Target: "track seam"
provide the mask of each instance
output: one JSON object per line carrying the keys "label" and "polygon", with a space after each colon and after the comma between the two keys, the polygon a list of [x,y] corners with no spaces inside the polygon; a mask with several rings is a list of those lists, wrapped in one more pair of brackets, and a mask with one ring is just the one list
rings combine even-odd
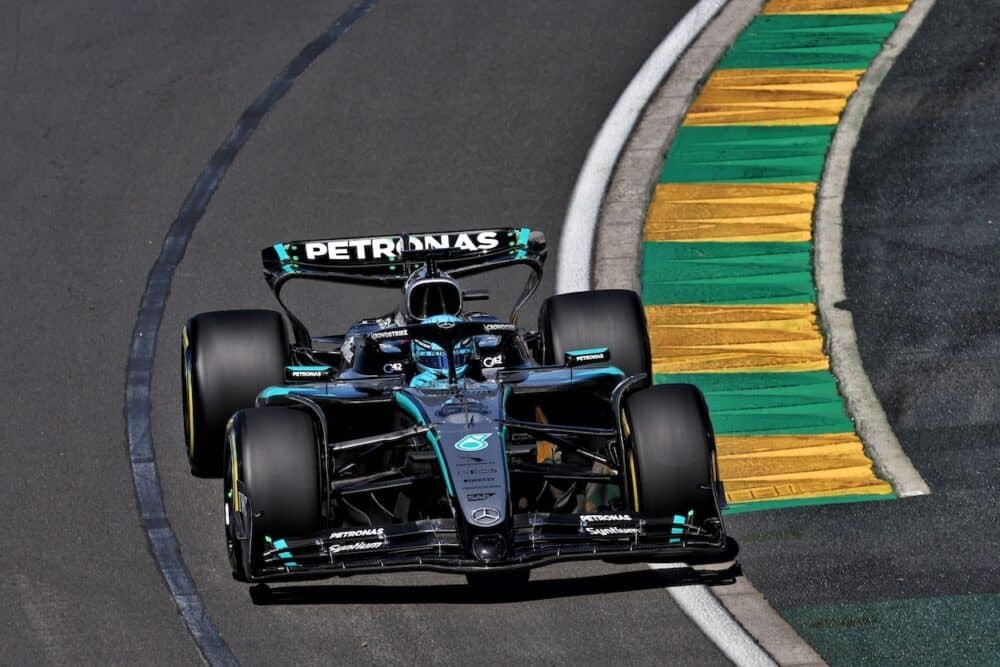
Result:
{"label": "track seam", "polygon": [[298,77],[321,55],[372,9],[378,0],[360,0],[340,16],[322,33],[303,48],[241,115],[232,131],[216,151],[195,182],[166,234],[160,253],[148,276],[133,331],[127,364],[124,397],[124,415],[130,467],[142,524],[152,553],[176,606],[202,657],[209,665],[234,665],[238,662],[213,623],[184,560],[167,515],[157,468],[151,424],[151,391],[157,339],[175,270],[182,260],[193,232],[228,170],[263,118],[289,91]]}

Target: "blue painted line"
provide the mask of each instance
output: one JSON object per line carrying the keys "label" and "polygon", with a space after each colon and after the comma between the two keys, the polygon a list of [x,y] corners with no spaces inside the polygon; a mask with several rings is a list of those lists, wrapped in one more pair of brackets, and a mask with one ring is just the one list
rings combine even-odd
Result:
{"label": "blue painted line", "polygon": [[141,520],[155,560],[185,625],[206,662],[211,665],[237,665],[237,660],[215,627],[181,554],[177,539],[168,520],[157,469],[151,423],[151,386],[157,339],[175,270],[182,260],[195,228],[236,156],[249,139],[263,118],[289,91],[297,78],[321,55],[374,7],[378,0],[359,0],[321,34],[304,47],[242,114],[233,130],[213,155],[195,182],[166,234],[160,253],[149,273],[134,326],[126,369],[124,412],[129,460]]}

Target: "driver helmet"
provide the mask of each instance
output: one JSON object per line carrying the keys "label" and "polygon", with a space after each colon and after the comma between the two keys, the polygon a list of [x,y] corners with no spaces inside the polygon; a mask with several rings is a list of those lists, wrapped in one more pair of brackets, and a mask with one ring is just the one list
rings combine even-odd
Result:
{"label": "driver helmet", "polygon": [[[448,360],[446,351],[439,344],[425,340],[415,339],[411,341],[411,358],[420,373],[429,373],[436,377],[443,378],[448,376]],[[471,337],[455,342],[453,350],[456,374],[459,378],[464,377],[467,370],[468,362],[473,353],[473,343]],[[461,322],[461,318],[451,315],[435,315],[425,319],[424,323],[432,324],[450,322],[454,323]]]}

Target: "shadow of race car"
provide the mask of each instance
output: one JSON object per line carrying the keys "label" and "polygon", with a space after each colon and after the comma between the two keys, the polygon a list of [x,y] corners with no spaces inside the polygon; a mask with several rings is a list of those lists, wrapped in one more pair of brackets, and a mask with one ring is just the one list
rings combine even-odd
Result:
{"label": "shadow of race car", "polygon": [[[517,313],[538,287],[547,250],[543,234],[525,228],[303,241],[277,244],[262,250],[265,277],[283,310],[208,311],[191,317],[183,331],[183,395],[185,438],[192,474],[224,479],[225,531],[234,578],[249,583],[419,569],[464,573],[472,583],[503,586],[527,580],[531,568],[557,562],[592,559],[618,562],[736,563],[737,544],[724,531],[713,429],[702,393],[692,384],[653,384],[644,310],[634,291],[604,290],[550,296],[541,307],[537,331],[517,326]],[[384,317],[358,321],[342,335],[314,337],[282,301],[282,286],[299,278],[401,289],[401,307]],[[509,317],[468,311],[466,305],[489,294],[461,289],[457,278],[513,266],[527,266],[531,274]]]}

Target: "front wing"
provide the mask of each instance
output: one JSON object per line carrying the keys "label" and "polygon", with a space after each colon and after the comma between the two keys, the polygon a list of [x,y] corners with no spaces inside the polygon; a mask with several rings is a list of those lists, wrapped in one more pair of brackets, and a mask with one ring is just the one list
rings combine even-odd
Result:
{"label": "front wing", "polygon": [[[535,514],[514,514],[509,532],[477,536],[472,545],[462,545],[454,519],[431,519],[377,528],[346,530],[335,529],[301,538],[264,538],[267,545],[260,562],[251,566],[250,580],[269,581],[321,578],[365,573],[410,570],[428,570],[463,573],[533,568],[558,562],[601,559],[616,562],[668,562],[694,565],[734,561],[738,551],[737,542],[720,531],[714,535],[685,522],[685,517],[678,515],[672,518],[649,517],[638,514],[603,515]],[[731,572],[738,572],[738,564],[732,563]]]}

